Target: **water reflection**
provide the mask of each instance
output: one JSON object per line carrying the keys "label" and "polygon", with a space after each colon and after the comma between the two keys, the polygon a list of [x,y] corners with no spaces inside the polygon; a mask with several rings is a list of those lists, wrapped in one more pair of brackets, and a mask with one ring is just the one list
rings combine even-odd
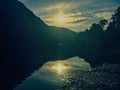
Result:
{"label": "water reflection", "polygon": [[59,74],[64,74],[64,72],[68,70],[69,68],[70,70],[70,66],[67,66],[63,63],[65,62],[58,62],[56,63],[49,69],[54,70]]}
{"label": "water reflection", "polygon": [[70,77],[72,76],[70,72],[76,72],[72,74],[77,74],[77,72],[75,71],[80,70],[85,71],[91,69],[90,65],[88,64],[90,63],[85,62],[84,59],[82,59],[76,56],[77,57],[70,58],[66,60],[60,60],[54,61],[50,61],[46,63],[36,71],[32,73],[33,74],[24,81],[22,82],[24,83],[20,84],[16,87],[15,88],[14,90],[56,90],[56,88],[58,88],[66,84],[64,83],[68,81],[64,81],[67,80],[65,79]]}

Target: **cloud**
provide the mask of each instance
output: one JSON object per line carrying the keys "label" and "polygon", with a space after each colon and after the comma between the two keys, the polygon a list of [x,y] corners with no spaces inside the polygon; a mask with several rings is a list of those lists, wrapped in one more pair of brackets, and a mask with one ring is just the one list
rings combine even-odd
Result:
{"label": "cloud", "polygon": [[84,17],[78,17],[78,18],[72,21],[68,22],[70,24],[77,24],[82,23],[89,19],[90,18]]}
{"label": "cloud", "polygon": [[[120,0],[89,0],[19,0],[21,1],[30,9],[39,17],[49,25],[56,26],[60,26],[51,18],[53,18],[58,14],[62,13],[70,19],[68,22],[68,24],[61,26],[68,28],[73,29],[73,31],[77,31],[77,32],[85,30],[86,28],[90,28],[88,27],[92,25],[91,24],[95,22],[95,23],[99,21],[96,20],[99,20],[103,18],[108,19],[110,19],[111,15],[120,4]],[[84,25],[85,23],[87,25]],[[84,26],[84,29],[83,27]]]}
{"label": "cloud", "polygon": [[95,15],[93,16],[98,18],[110,20],[112,16],[113,13],[111,12],[98,12],[100,13],[93,14]]}

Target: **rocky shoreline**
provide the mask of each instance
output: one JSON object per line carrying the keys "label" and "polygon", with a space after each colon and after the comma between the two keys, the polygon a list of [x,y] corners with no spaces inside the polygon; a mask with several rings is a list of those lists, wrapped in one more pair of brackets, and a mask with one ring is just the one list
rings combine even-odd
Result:
{"label": "rocky shoreline", "polygon": [[90,71],[88,71],[80,73],[80,74],[68,79],[67,81],[68,81],[66,86],[65,86],[58,90],[120,90],[120,71],[119,73],[120,69],[120,64],[102,64],[104,65],[95,68]]}

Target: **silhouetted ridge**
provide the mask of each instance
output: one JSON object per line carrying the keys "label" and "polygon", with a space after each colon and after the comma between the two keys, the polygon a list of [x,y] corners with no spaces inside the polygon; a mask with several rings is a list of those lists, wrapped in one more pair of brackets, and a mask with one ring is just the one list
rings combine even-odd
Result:
{"label": "silhouetted ridge", "polygon": [[75,33],[67,29],[63,28],[51,27],[45,24],[41,19],[37,17],[20,2],[16,0],[1,0],[0,3],[0,33],[1,39],[0,37],[1,45],[0,43],[1,51],[0,49],[1,54],[0,61],[0,72],[1,70],[0,79],[0,86],[1,84],[2,82],[2,86],[0,88],[2,87],[2,90],[12,90],[13,86],[14,86],[18,83],[23,80],[28,76],[35,70],[48,60],[64,59],[75,55],[76,53],[76,47],[73,46],[77,43],[74,35]]}

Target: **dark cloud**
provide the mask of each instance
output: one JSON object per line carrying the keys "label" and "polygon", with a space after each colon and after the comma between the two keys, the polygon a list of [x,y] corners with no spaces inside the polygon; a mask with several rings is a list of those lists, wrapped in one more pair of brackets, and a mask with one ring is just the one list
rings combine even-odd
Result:
{"label": "dark cloud", "polygon": [[79,23],[77,24],[88,21],[88,19],[84,19],[82,20],[78,20],[70,22],[67,23],[71,24],[69,23],[73,24],[74,22],[74,24]]}

